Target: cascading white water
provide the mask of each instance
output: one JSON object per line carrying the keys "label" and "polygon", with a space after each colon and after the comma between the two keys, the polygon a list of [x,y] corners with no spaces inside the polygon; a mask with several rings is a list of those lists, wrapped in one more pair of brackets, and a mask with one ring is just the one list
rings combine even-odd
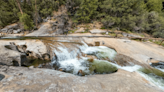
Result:
{"label": "cascading white water", "polygon": [[[115,56],[118,53],[114,50],[104,46],[90,47],[86,44],[83,41],[83,45],[78,46],[78,48],[74,48],[73,50],[68,50],[70,49],[61,44],[61,46],[57,47],[54,51],[57,57],[53,62],[53,64],[57,64],[58,65],[58,69],[63,69],[64,71],[72,73],[76,75],[79,71],[80,70],[84,71],[87,74],[91,73],[90,72],[89,64],[87,60],[88,60],[88,58],[81,55],[81,52],[87,54],[91,55],[95,55],[98,59],[109,58],[107,59],[113,60]],[[122,69],[131,72],[137,72],[143,77],[147,80],[153,83],[159,87],[163,89],[164,89],[164,81],[162,78],[158,78],[156,77],[158,76],[149,74],[149,75],[143,73],[138,69],[142,68],[142,67],[138,65],[132,66],[123,66],[123,67],[113,63],[103,60],[95,60],[97,59],[93,60],[98,64],[102,62],[108,63],[120,69]],[[77,56],[80,55],[81,59],[78,59]],[[162,69],[158,69],[160,70],[164,72],[164,70]]]}
{"label": "cascading white water", "polygon": [[94,55],[98,57],[99,59],[103,59],[108,58],[108,59],[113,60],[115,56],[117,53],[116,51],[105,46],[100,46],[96,47],[89,47],[84,50],[83,53],[88,54]]}
{"label": "cascading white water", "polygon": [[[104,46],[93,47],[89,47],[88,45],[83,42],[83,45],[82,46],[78,46],[78,48],[74,48],[74,50],[70,51],[68,50],[70,49],[63,46],[57,47],[58,48],[54,50],[55,55],[56,53],[56,58],[52,63],[57,65],[59,70],[60,69],[61,69],[67,72],[70,72],[74,74],[77,74],[79,70],[81,70],[85,72],[87,74],[89,74],[90,70],[89,69],[89,62],[87,61],[88,59],[87,57],[83,57],[81,54],[81,53],[90,54],[88,53],[96,55],[98,58],[102,58],[103,56],[103,55],[107,57],[112,60],[113,60],[114,56],[116,55],[116,51],[112,49],[108,48]],[[82,58],[80,59],[77,58],[78,55]],[[98,60],[94,62],[99,62]],[[102,61],[100,62],[104,62],[106,61]]]}
{"label": "cascading white water", "polygon": [[63,46],[60,47],[57,47],[57,51],[56,48],[54,51],[57,57],[52,63],[54,64],[58,64],[56,65],[60,68],[58,69],[62,69],[66,71],[67,72],[72,72],[73,74],[77,74],[79,70],[84,70],[82,71],[86,70],[84,71],[88,70],[88,67],[81,65],[86,62],[86,61],[82,59],[80,60],[78,60],[77,56],[81,54],[80,51],[81,48],[85,48],[83,46],[79,46],[79,50],[78,48],[74,48],[74,50],[70,51],[68,50],[70,49]]}

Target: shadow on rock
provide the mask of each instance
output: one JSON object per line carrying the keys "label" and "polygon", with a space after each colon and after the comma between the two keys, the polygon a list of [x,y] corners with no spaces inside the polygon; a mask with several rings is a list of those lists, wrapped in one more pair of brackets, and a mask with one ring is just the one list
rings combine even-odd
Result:
{"label": "shadow on rock", "polygon": [[0,75],[0,81],[5,78],[5,76],[1,74]]}

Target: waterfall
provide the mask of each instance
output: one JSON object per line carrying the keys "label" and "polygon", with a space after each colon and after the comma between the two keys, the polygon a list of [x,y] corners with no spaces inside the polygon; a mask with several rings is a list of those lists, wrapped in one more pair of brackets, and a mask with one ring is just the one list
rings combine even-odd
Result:
{"label": "waterfall", "polygon": [[[113,60],[114,56],[116,55],[116,51],[107,47],[103,46],[93,47],[89,47],[86,43],[82,42],[84,44],[82,45],[78,45],[77,48],[72,49],[74,50],[70,50],[70,48],[68,48],[63,45],[60,46],[55,49],[54,50],[54,54],[55,52],[56,56],[53,61],[52,63],[57,66],[57,67],[60,71],[61,68],[63,71],[69,72],[74,74],[78,74],[79,70],[81,70],[87,74],[90,74],[91,70],[90,72],[90,66],[89,68],[90,63],[87,61],[89,58],[82,55],[83,54],[91,54],[98,57],[99,58],[104,58],[106,57],[112,60]],[[106,63],[106,61],[94,60],[95,63],[103,62]],[[80,58],[80,59],[78,58],[79,56]],[[94,65],[93,63],[92,65]]]}
{"label": "waterfall", "polygon": [[[98,69],[95,71],[97,71],[96,73],[106,74],[107,73],[112,73],[113,70],[114,72],[116,68],[115,67],[131,72],[137,72],[143,77],[150,82],[163,89],[164,89],[164,82],[163,78],[160,77],[153,74],[146,74],[138,70],[143,67],[138,65],[130,66],[120,66],[114,63],[112,63],[108,61],[107,60],[114,61],[114,57],[116,56],[117,52],[114,50],[104,46],[99,46],[91,47],[86,44],[87,43],[81,42],[84,44],[82,45],[77,45],[74,47],[72,47],[73,49],[62,44],[62,43],[54,49],[54,54],[55,52],[56,56],[52,62],[55,66],[56,65],[59,70],[62,69],[62,71],[69,72],[67,73],[72,73],[76,75],[78,75],[78,74],[80,70],[84,72],[85,72],[86,75],[95,74],[92,72],[95,72],[94,69]],[[92,64],[89,62],[88,61],[89,58],[81,54],[91,55],[95,56],[99,59],[94,59],[92,62]],[[160,69],[156,68],[156,69],[160,70],[164,72],[164,69]],[[101,60],[104,59],[106,59],[105,60]],[[79,57],[81,58],[78,58]]]}
{"label": "waterfall", "polygon": [[83,56],[83,59],[78,60],[77,56],[82,54],[80,53],[83,48],[85,48],[85,46],[77,46],[80,48],[74,48],[74,49],[70,51],[69,48],[62,46],[59,47],[56,47],[58,48],[54,50],[55,55],[56,53],[56,58],[54,59],[52,63],[57,65],[59,69],[61,69],[67,72],[74,73],[72,74],[77,74],[79,70],[87,71],[88,69],[89,68],[82,64],[86,63],[87,65],[86,60]]}

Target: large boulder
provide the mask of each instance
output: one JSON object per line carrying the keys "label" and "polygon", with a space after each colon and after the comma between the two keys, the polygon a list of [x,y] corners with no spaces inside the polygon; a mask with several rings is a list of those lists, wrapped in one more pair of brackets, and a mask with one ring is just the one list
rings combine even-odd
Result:
{"label": "large boulder", "polygon": [[38,30],[28,34],[25,36],[44,36],[49,35],[49,33],[51,30],[51,25],[48,23],[42,25],[41,26]]}
{"label": "large boulder", "polygon": [[108,31],[98,29],[97,29],[90,30],[90,33],[95,34],[102,34],[107,32]]}
{"label": "large boulder", "polygon": [[2,29],[1,28],[1,32],[5,33],[9,33],[9,34],[13,33],[13,30],[19,29],[19,25],[17,23],[9,25]]}
{"label": "large boulder", "polygon": [[13,33],[16,34],[21,32],[21,29],[16,29],[18,30],[13,30]]}
{"label": "large boulder", "polygon": [[37,40],[33,40],[17,41],[19,40],[13,41],[15,40],[9,41],[5,41],[1,40],[0,43],[1,43],[0,46],[0,51],[1,49],[0,56],[0,64],[3,65],[7,65],[12,66],[10,65],[19,66],[23,65],[25,66],[29,66],[33,64],[34,62],[39,60],[46,61],[46,62],[51,61],[50,58],[49,54],[47,53],[47,49],[43,42],[42,42],[38,40],[36,41]]}
{"label": "large boulder", "polygon": [[118,72],[111,74],[97,75],[93,75],[82,77],[58,71],[46,69],[29,68],[17,67],[2,67],[4,68],[0,69],[0,74],[2,74],[8,77],[6,77],[0,81],[0,92],[7,92],[11,91],[16,92],[59,92],[86,92],[117,92],[162,92],[164,91],[160,89],[155,86],[154,86],[143,78],[137,73],[135,72],[131,73],[126,71],[120,70],[118,70]]}
{"label": "large boulder", "polygon": [[75,33],[80,33],[85,32],[84,28],[81,28],[77,30],[76,29]]}
{"label": "large boulder", "polygon": [[5,76],[1,74],[0,75],[0,81],[5,78]]}

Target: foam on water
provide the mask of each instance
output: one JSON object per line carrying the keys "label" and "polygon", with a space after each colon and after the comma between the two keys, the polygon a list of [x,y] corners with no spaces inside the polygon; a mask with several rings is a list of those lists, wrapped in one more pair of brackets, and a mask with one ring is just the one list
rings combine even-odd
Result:
{"label": "foam on water", "polygon": [[164,90],[164,79],[163,79],[160,77],[153,74],[146,74],[142,72],[138,71],[138,73],[148,81],[152,83],[160,88]]}
{"label": "foam on water", "polygon": [[54,50],[55,54],[56,54],[57,58],[52,62],[53,64],[58,63],[59,67],[59,69],[63,69],[68,72],[70,72],[74,74],[77,74],[79,70],[82,70],[87,72],[88,71],[89,71],[88,67],[87,67],[84,65],[82,64],[86,63],[86,58],[81,58],[83,59],[78,60],[77,55],[81,55],[80,50],[80,49],[82,50],[86,48],[87,47],[81,46],[78,47],[81,49],[74,48],[74,50],[72,51],[67,50],[70,48],[62,47],[58,47],[57,49],[59,50]]}
{"label": "foam on water", "polygon": [[86,63],[85,60],[72,59],[68,59],[70,60],[67,60],[60,62],[61,67],[59,68],[66,69],[66,71],[71,72],[71,70],[73,74],[77,74],[79,70],[88,71],[89,71],[89,68],[85,66],[81,65],[84,63]]}
{"label": "foam on water", "polygon": [[111,60],[113,60],[115,56],[117,53],[116,51],[105,46],[98,46],[96,47],[89,47],[84,50],[83,53],[88,54],[96,55],[99,59],[102,59],[107,58]]}
{"label": "foam on water", "polygon": [[138,65],[130,66],[120,66],[116,64],[109,62],[110,63],[118,68],[129,72],[133,72],[138,70],[138,69],[142,68],[142,67]]}
{"label": "foam on water", "polygon": [[159,68],[155,68],[157,69],[163,72],[164,72],[164,69]]}
{"label": "foam on water", "polygon": [[[109,59],[113,59],[116,54],[117,53],[113,50],[104,46],[93,47],[89,47],[86,43],[82,42],[85,45],[79,46],[78,47],[80,48],[74,48],[74,50],[70,51],[69,48],[64,47],[61,43],[61,46],[54,50],[55,53],[57,57],[56,58],[55,60],[51,63],[56,64],[59,66],[59,69],[63,69],[68,72],[72,72],[73,74],[77,74],[79,70],[86,71],[84,72],[89,73],[89,69],[87,59],[89,58],[83,57],[81,56],[81,52],[86,53],[84,54],[92,53],[96,53],[94,54],[98,57],[102,57],[105,56],[109,58]],[[81,59],[78,59],[77,56],[80,55]]]}
{"label": "foam on water", "polygon": [[[58,49],[54,51],[57,57],[53,62],[55,64],[57,62],[60,64],[59,69],[65,69],[65,71],[75,74],[77,74],[79,70],[86,71],[84,72],[89,73],[89,69],[87,59],[89,58],[80,56],[81,58],[82,59],[78,59],[77,56],[82,54],[80,53],[82,52],[86,54],[91,54],[96,56],[101,59],[101,58],[106,57],[107,57],[111,60],[113,60],[115,56],[118,53],[114,50],[104,46],[90,47],[85,43],[83,42],[84,45],[80,46],[78,47],[80,48],[74,48],[74,50],[73,51],[69,51],[69,48],[63,47],[65,46],[61,44],[61,46],[56,48]],[[97,60],[97,62],[107,62],[120,69],[122,69],[131,72],[137,72],[143,77],[150,82],[163,89],[164,89],[164,80],[161,78],[157,76],[152,74],[147,74],[143,73],[138,69],[142,68],[142,67],[138,65],[130,66],[123,66],[123,67],[118,65],[105,60]],[[156,68],[158,69],[164,72],[164,69],[162,69]]]}

